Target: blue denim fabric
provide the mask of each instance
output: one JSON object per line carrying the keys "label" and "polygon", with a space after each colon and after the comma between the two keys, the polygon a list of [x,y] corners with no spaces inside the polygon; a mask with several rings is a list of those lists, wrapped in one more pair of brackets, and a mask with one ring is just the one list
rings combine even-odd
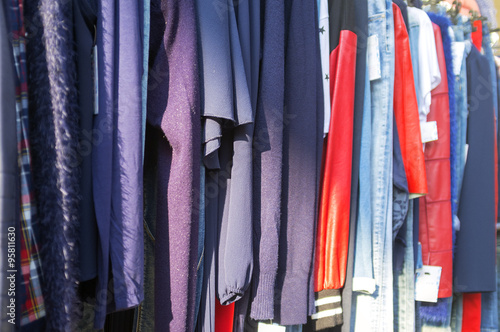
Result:
{"label": "blue denim fabric", "polygon": [[491,40],[488,25],[483,23],[483,38],[482,42],[483,46],[484,54],[487,58],[490,66],[492,86],[493,99],[493,103],[495,111],[495,118],[498,118],[498,107],[497,84],[497,74],[495,61],[493,51],[491,45]]}
{"label": "blue denim fabric", "polygon": [[405,245],[405,251],[403,267],[401,272],[394,271],[394,332],[410,332],[415,331],[415,280],[413,242],[413,215],[414,201],[410,199],[406,223],[406,232],[404,235]]}
{"label": "blue denim fabric", "polygon": [[355,294],[353,303],[355,307],[354,320],[351,330],[364,332],[375,331],[389,331],[393,329],[394,320],[393,305],[392,243],[392,184],[393,126],[394,42],[394,29],[392,1],[386,0],[376,0],[368,2],[368,30],[370,36],[376,35],[378,39],[380,56],[381,78],[370,82],[371,96],[372,125],[371,148],[371,168],[361,167],[361,173],[370,172],[371,208],[372,220],[362,220],[361,223],[372,223],[372,235],[373,271],[375,282],[375,292],[371,295],[359,293]]}
{"label": "blue denim fabric", "polygon": [[455,293],[453,299],[452,306],[451,327],[452,332],[462,332],[463,307],[463,298],[461,293]]}
{"label": "blue denim fabric", "polygon": [[[367,70],[366,72],[364,102],[361,139],[360,162],[359,185],[359,198],[354,259],[353,286],[353,291],[365,292],[370,294],[374,291],[375,286],[375,282],[373,274],[372,253],[372,226],[371,195],[370,172],[365,170],[371,170],[371,144],[372,132],[371,127],[372,125],[370,83]],[[371,287],[373,290],[370,292]]]}
{"label": "blue denim fabric", "polygon": [[498,332],[498,326],[499,328],[498,319],[498,304],[497,291],[491,292],[482,293],[481,306],[481,332]]}
{"label": "blue denim fabric", "polygon": [[[461,71],[459,76],[456,76],[455,87],[455,94],[457,117],[456,116],[457,126],[457,137],[458,141],[456,145],[456,155],[458,160],[459,160],[457,172],[455,172],[456,178],[452,180],[457,181],[456,188],[458,195],[456,195],[457,199],[456,206],[459,207],[459,201],[465,165],[466,151],[467,118],[468,117],[467,94],[467,86],[466,63],[467,54],[470,52],[471,43],[466,40],[464,55],[462,61]],[[453,28],[456,42],[463,42],[465,39],[465,35],[470,33],[470,28],[459,18],[458,25],[451,27]],[[453,211],[453,216],[454,220],[453,225],[456,232],[459,228],[459,221],[457,217],[457,211]]]}

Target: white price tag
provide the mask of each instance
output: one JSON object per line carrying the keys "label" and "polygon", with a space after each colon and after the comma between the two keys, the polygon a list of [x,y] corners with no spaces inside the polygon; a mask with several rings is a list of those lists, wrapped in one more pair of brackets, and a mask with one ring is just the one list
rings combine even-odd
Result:
{"label": "white price tag", "polygon": [[469,144],[466,144],[465,147],[465,158],[464,162],[466,163],[467,161],[469,146]]}
{"label": "white price tag", "polygon": [[370,81],[376,80],[381,78],[381,65],[380,58],[379,41],[377,35],[371,35],[367,41],[368,61],[369,77]]}
{"label": "white price tag", "polygon": [[271,324],[267,324],[262,322],[259,322],[258,327],[258,331],[261,332],[285,332],[287,327],[283,326]]}
{"label": "white price tag", "polygon": [[442,268],[443,267],[437,266],[429,266],[425,265],[420,269],[416,269],[415,295],[415,300],[423,302],[431,302],[436,303],[438,299],[439,286]]}
{"label": "white price tag", "polygon": [[463,58],[465,51],[465,42],[452,42],[453,65],[453,71],[456,76],[460,75],[462,64]]}
{"label": "white price tag", "polygon": [[420,122],[421,130],[422,143],[425,143],[434,141],[438,140],[438,135],[437,122],[436,121],[432,121],[428,122]]}

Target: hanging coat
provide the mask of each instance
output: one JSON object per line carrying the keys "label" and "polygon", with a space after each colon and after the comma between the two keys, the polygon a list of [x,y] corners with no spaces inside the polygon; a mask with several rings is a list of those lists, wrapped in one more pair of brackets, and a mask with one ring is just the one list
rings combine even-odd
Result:
{"label": "hanging coat", "polygon": [[320,196],[318,224],[316,240],[315,285],[315,291],[320,291],[324,289],[338,289],[344,286],[347,261],[347,254],[349,238],[350,201],[351,183],[354,109],[354,100],[356,65],[356,55],[357,37],[354,31],[354,6],[352,1],[331,1],[329,10],[332,22],[338,22],[338,25],[330,25],[330,82],[331,110],[330,129],[325,139]]}
{"label": "hanging coat", "polygon": [[437,54],[441,76],[441,82],[431,93],[431,104],[430,111],[427,117],[427,121],[436,121],[438,130],[438,140],[426,143],[424,151],[426,167],[428,188],[429,192],[427,196],[420,198],[419,215],[419,239],[422,245],[422,257],[424,265],[442,266],[442,270],[439,291],[439,298],[452,296],[452,228],[451,205],[450,146],[450,133],[449,110],[448,88],[445,57],[440,27],[433,23]]}

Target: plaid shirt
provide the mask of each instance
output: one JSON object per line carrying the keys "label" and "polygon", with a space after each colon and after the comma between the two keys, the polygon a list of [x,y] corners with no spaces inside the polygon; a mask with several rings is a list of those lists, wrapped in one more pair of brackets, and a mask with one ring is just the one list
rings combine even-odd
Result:
{"label": "plaid shirt", "polygon": [[20,321],[22,326],[41,318],[45,316],[45,309],[41,286],[42,271],[38,245],[36,239],[36,205],[34,200],[29,139],[28,96],[25,32],[23,18],[23,5],[22,0],[10,0],[9,10],[14,58],[17,76],[16,89],[16,112],[17,132],[18,162],[20,177],[21,195],[20,199],[21,253],[21,279],[19,284],[25,296],[21,301],[21,310]]}

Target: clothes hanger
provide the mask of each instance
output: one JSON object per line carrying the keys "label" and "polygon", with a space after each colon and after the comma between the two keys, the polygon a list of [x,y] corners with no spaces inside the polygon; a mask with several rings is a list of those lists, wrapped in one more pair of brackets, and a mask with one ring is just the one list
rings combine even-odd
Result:
{"label": "clothes hanger", "polygon": [[427,0],[429,1],[425,1],[424,4],[429,5],[430,5],[430,9],[428,9],[432,12],[437,13],[439,9],[438,6],[438,4],[442,1],[440,0]]}
{"label": "clothes hanger", "polygon": [[469,9],[470,21],[471,27],[471,31],[473,32],[477,31],[477,28],[472,24],[476,21],[479,20],[479,13],[476,11],[471,9],[470,11]]}
{"label": "clothes hanger", "polygon": [[457,25],[458,23],[458,16],[462,7],[462,2],[457,0],[454,0],[452,6],[447,12],[447,13],[451,20],[454,25]]}

